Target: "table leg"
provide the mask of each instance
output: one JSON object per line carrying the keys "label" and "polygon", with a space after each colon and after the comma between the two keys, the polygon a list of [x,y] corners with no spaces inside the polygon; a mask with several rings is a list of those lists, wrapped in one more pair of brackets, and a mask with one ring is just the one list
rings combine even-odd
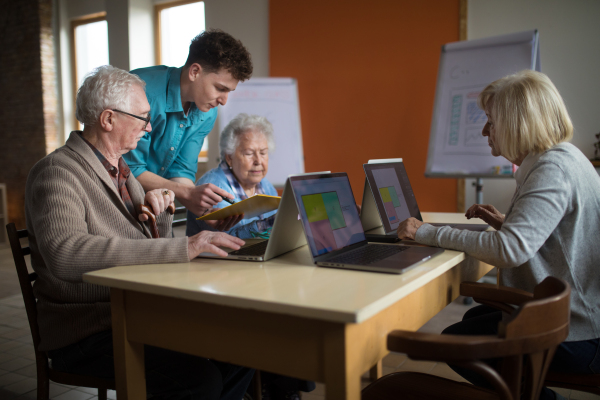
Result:
{"label": "table leg", "polygon": [[369,371],[369,376],[371,381],[373,382],[382,377],[382,360],[379,360]]}
{"label": "table leg", "polygon": [[115,365],[115,373],[117,393],[119,400],[142,400],[146,399],[146,388],[144,364],[144,345],[140,343],[129,342],[127,338],[127,324],[125,308],[125,295],[123,290],[111,288],[111,305],[113,337],[113,346]]}
{"label": "table leg", "polygon": [[325,334],[324,341],[324,357],[325,387],[327,400],[360,400],[361,396],[361,371],[353,361],[353,355],[348,347],[348,341],[346,335],[345,327],[341,327]]}

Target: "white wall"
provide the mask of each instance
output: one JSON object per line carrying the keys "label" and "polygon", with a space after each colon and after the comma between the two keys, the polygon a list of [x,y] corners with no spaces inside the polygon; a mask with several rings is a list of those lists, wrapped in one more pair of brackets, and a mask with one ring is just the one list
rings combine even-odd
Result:
{"label": "white wall", "polygon": [[[550,77],[560,92],[567,106],[575,128],[575,133],[572,142],[589,158],[593,157],[594,134],[600,132],[600,115],[597,98],[600,91],[600,25],[597,20],[600,15],[600,0],[469,0],[468,5],[467,39],[474,39],[534,29],[539,30],[540,46],[541,70]],[[484,179],[484,202],[493,204],[502,212],[506,212],[516,186],[514,180]],[[470,185],[474,180],[468,179],[466,187],[466,206],[469,207],[475,200],[474,188]]]}
{"label": "white wall", "polygon": [[[206,27],[222,29],[241,41],[251,53],[253,64],[253,77],[269,77],[269,0],[205,0]],[[199,165],[197,177],[201,176],[205,170],[209,170],[217,166],[217,161],[219,157],[218,140],[220,120],[218,120],[208,137],[209,146],[208,155],[208,161],[203,170]]]}

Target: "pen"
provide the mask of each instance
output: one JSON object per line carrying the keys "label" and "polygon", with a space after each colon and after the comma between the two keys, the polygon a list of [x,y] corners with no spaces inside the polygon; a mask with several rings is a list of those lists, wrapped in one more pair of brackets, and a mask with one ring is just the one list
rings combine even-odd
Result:
{"label": "pen", "polygon": [[235,202],[235,201],[225,197],[221,196],[219,197],[223,198],[221,199],[233,205]]}

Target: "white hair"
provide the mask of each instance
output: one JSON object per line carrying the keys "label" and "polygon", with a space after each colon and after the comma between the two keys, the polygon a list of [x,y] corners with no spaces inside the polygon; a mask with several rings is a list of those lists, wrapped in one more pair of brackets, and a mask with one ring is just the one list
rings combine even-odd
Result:
{"label": "white hair", "polygon": [[93,126],[98,120],[101,113],[107,109],[120,109],[124,111],[128,111],[130,103],[130,94],[135,84],[145,89],[145,82],[136,75],[109,65],[105,65],[97,68],[87,74],[77,94],[76,105],[76,118],[83,124],[87,126]]}
{"label": "white hair", "polygon": [[239,138],[244,132],[252,131],[261,132],[265,137],[268,144],[269,152],[272,152],[275,148],[275,144],[273,134],[273,125],[264,117],[256,115],[249,115],[244,113],[240,113],[228,123],[221,133],[219,143],[221,159],[224,160],[226,155],[232,155],[239,144]]}

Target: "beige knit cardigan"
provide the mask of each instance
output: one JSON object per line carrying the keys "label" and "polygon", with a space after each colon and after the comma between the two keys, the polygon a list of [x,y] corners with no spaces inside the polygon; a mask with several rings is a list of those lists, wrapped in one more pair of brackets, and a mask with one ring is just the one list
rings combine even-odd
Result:
{"label": "beige knit cardigan", "polygon": [[[82,139],[79,132],[72,132],[66,144],[41,160],[30,171],[26,184],[25,207],[30,246],[32,267],[39,276],[33,287],[36,298],[41,339],[40,350],[57,349],[76,342],[98,332],[111,328],[109,288],[82,282],[82,275],[87,272],[117,266],[160,263],[187,262],[187,238],[171,238],[171,217],[164,213],[157,219],[162,239],[152,239],[147,226],[134,218],[128,211],[107,171],[90,148]],[[141,185],[131,173],[126,183],[134,205],[143,203],[145,194]]]}

